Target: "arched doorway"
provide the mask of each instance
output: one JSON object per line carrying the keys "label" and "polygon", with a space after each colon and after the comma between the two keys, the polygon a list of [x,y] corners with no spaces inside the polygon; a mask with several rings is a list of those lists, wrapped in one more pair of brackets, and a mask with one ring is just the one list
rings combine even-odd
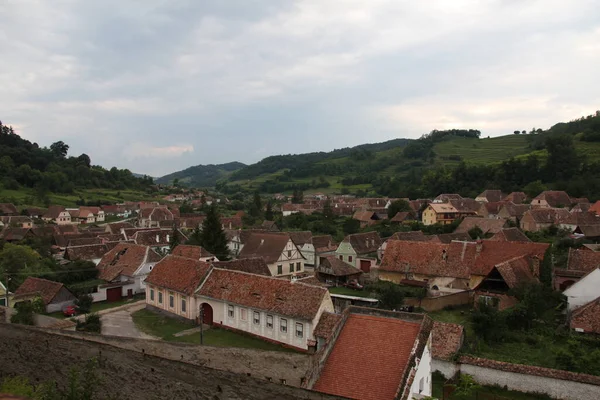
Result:
{"label": "arched doorway", "polygon": [[201,314],[199,314],[203,316],[203,324],[212,325],[213,323],[213,310],[209,303],[202,303],[200,308]]}

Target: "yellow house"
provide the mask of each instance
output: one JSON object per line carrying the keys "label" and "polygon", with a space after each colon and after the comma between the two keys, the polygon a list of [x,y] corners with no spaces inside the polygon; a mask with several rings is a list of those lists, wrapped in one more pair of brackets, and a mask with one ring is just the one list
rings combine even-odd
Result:
{"label": "yellow house", "polygon": [[444,224],[451,224],[454,220],[458,219],[461,214],[454,206],[448,203],[432,203],[422,212],[422,221],[424,225],[432,225],[437,223]]}
{"label": "yellow house", "polygon": [[5,286],[0,281],[0,306],[8,306],[8,304],[6,300],[7,291]]}

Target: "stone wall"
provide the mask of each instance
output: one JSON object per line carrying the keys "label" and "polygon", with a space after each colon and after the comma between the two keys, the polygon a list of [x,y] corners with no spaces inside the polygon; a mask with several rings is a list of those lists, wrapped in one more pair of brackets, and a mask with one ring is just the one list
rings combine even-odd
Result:
{"label": "stone wall", "polygon": [[600,391],[600,377],[560,370],[525,365],[515,364],[466,356],[462,356],[457,364],[437,359],[433,359],[432,370],[442,372],[446,378],[452,378],[456,372],[471,375],[478,383],[486,385],[498,385],[516,391],[535,393],[544,393],[556,399],[569,400],[591,399],[597,398]]}
{"label": "stone wall", "polygon": [[[238,374],[171,360],[139,352],[111,346],[107,344],[78,339],[69,334],[63,335],[52,334],[39,329],[0,323],[0,354],[2,354],[2,368],[0,368],[0,378],[11,375],[23,375],[35,382],[51,380],[58,382],[60,388],[67,382],[70,368],[76,365],[81,365],[91,358],[96,358],[99,364],[98,371],[101,377],[98,399],[118,398],[126,400],[149,399],[208,399],[213,400],[236,399],[287,399],[328,400],[336,397],[277,383],[272,383],[257,374]],[[214,353],[214,357],[223,357],[223,354]],[[243,364],[245,360],[238,360]]]}
{"label": "stone wall", "polygon": [[[473,291],[463,291],[458,293],[442,296],[422,299],[420,306],[423,309],[429,312],[438,311],[450,306],[456,306],[472,304],[473,300]],[[404,305],[419,307],[419,299],[415,298],[406,298],[404,301]]]}

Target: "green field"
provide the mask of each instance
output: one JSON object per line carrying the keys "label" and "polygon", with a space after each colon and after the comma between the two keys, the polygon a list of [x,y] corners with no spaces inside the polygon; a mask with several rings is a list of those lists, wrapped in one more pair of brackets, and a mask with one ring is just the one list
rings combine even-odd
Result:
{"label": "green field", "polygon": [[[52,193],[48,194],[51,205],[61,205],[67,207],[77,207],[76,202],[82,198],[87,202],[95,202],[100,201],[113,203],[117,203],[127,201],[157,201],[159,198],[151,196],[144,192],[131,190],[97,189],[79,189],[70,194],[62,194]],[[44,204],[39,201],[36,197],[35,192],[31,189],[22,188],[18,190],[10,190],[6,189],[0,190],[0,202],[10,202],[22,208],[27,207],[44,207]]]}
{"label": "green field", "polygon": [[532,150],[527,149],[527,139],[526,135],[509,135],[499,137],[479,139],[457,137],[437,143],[434,148],[436,154],[440,163],[445,164],[457,164],[459,160],[450,160],[444,159],[444,157],[455,156],[459,156],[466,162],[482,164],[488,164],[502,161],[509,158],[528,153]]}

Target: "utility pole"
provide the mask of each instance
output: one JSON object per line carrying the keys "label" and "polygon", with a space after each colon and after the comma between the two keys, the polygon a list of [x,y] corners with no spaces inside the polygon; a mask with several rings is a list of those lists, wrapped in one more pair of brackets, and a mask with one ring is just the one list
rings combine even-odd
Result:
{"label": "utility pole", "polygon": [[203,308],[201,305],[200,312],[200,332],[201,346],[203,343],[203,325],[204,313]]}

